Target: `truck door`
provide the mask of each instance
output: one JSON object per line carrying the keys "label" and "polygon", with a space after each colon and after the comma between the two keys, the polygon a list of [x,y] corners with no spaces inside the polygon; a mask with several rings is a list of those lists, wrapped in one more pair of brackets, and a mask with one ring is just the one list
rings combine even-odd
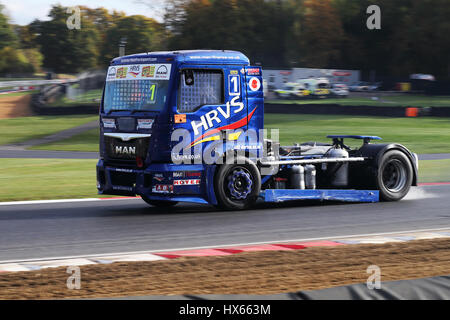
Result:
{"label": "truck door", "polygon": [[192,66],[181,69],[179,82],[177,109],[174,113],[174,129],[183,128],[190,132],[190,151],[191,159],[197,162],[199,156],[203,159],[204,155],[210,153],[212,147],[228,139],[237,140],[238,135],[227,136],[227,130],[247,129],[247,106],[244,98],[245,84],[243,80],[245,76],[243,67],[225,67],[219,68],[214,66],[201,68]]}

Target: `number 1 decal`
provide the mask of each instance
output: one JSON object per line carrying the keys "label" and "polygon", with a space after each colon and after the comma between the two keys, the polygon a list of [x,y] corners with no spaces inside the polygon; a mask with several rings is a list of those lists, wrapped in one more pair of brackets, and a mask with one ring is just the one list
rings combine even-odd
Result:
{"label": "number 1 decal", "polygon": [[238,75],[229,75],[229,80],[228,84],[229,90],[229,95],[232,96],[236,95],[240,95],[240,76]]}

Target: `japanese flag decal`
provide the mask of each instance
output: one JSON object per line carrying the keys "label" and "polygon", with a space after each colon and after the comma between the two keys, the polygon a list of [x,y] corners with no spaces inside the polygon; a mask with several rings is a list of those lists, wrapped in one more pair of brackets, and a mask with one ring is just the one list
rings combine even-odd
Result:
{"label": "japanese flag decal", "polygon": [[258,91],[260,89],[261,85],[261,83],[259,79],[255,77],[251,77],[253,78],[250,78],[249,82],[249,86],[252,91]]}

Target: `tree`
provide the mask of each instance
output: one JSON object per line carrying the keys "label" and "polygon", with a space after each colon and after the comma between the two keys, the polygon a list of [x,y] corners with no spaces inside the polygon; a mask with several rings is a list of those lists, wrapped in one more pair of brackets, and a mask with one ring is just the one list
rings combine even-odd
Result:
{"label": "tree", "polygon": [[13,30],[12,26],[9,24],[8,17],[3,13],[4,7],[1,3],[0,6],[0,49],[5,47],[7,46],[11,46],[15,47],[17,44],[17,37]]}
{"label": "tree", "polygon": [[12,47],[7,46],[0,49],[0,73],[22,74],[23,73],[33,73],[34,71],[33,65],[29,63],[27,59],[21,50],[16,49]]}
{"label": "tree", "polygon": [[44,67],[48,68],[56,72],[63,72],[72,73],[95,67],[97,66],[98,58],[98,49],[97,45],[99,40],[98,32],[93,23],[88,19],[81,16],[81,30],[75,29],[69,30],[66,24],[69,14],[65,11],[68,9],[59,5],[54,5],[49,14],[50,20],[40,22],[38,39],[44,59]]}
{"label": "tree", "polygon": [[303,21],[301,33],[299,41],[300,45],[299,56],[299,60],[302,65],[315,68],[333,67],[339,64],[341,59],[340,50],[340,44],[343,38],[344,34],[341,21],[336,9],[332,5],[332,0],[305,0],[300,11],[301,16],[299,18]]}
{"label": "tree", "polygon": [[447,0],[424,0],[418,1],[414,0],[401,21],[393,37],[393,41],[394,45],[392,54],[393,58],[392,71],[396,74],[408,75],[414,73],[429,73],[442,78],[446,78],[450,77],[450,44],[447,37],[450,33],[450,23],[448,19],[450,12],[450,8]]}
{"label": "tree", "polygon": [[286,36],[291,17],[287,7],[282,1],[246,0],[204,0],[176,1],[172,0],[166,15],[166,25],[172,33],[172,37],[169,42],[169,49],[197,49],[201,48],[238,50],[249,56],[252,61],[265,63],[265,65],[282,66],[286,64],[285,56]]}
{"label": "tree", "polygon": [[107,30],[106,35],[105,43],[102,49],[102,62],[105,64],[109,63],[113,58],[118,56],[119,52],[119,44],[122,38],[126,38],[126,53],[136,53],[147,52],[161,49],[164,42],[164,26],[156,21],[154,19],[139,15],[133,15],[120,18],[112,27]]}

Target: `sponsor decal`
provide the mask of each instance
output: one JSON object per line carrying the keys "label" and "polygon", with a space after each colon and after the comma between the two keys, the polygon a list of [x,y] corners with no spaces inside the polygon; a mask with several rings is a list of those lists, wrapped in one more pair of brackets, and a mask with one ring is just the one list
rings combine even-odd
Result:
{"label": "sponsor decal", "polygon": [[159,182],[162,182],[164,179],[164,177],[160,176],[162,177],[154,176],[153,175],[153,179]]}
{"label": "sponsor decal", "polygon": [[115,67],[110,67],[108,71],[108,73],[107,78],[110,79],[114,79],[116,77],[116,73],[117,71]]}
{"label": "sponsor decal", "polygon": [[154,119],[138,119],[137,122],[137,129],[151,129],[154,122]]}
{"label": "sponsor decal", "polygon": [[153,78],[155,73],[155,66],[153,65],[151,66],[147,66],[143,67],[142,72],[142,77],[151,78]]}
{"label": "sponsor decal", "polygon": [[233,75],[238,75],[239,73],[239,71],[237,70],[230,70],[230,74]]}
{"label": "sponsor decal", "polygon": [[116,77],[117,79],[121,79],[126,78],[127,74],[128,67],[122,67],[117,70]]}
{"label": "sponsor decal", "polygon": [[260,69],[258,68],[248,68],[247,70],[247,74],[250,75],[259,75],[260,73]]}
{"label": "sponsor decal", "polygon": [[171,66],[170,64],[155,64],[151,65],[141,65],[119,66],[115,66],[109,67],[107,74],[106,80],[108,81],[148,79],[151,80],[169,80],[170,76]]}
{"label": "sponsor decal", "polygon": [[177,123],[186,123],[187,119],[186,118],[186,114],[175,114],[174,117],[174,122]]}
{"label": "sponsor decal", "polygon": [[103,124],[103,127],[106,128],[116,128],[115,119],[107,119],[103,118],[102,120]]}
{"label": "sponsor decal", "polygon": [[164,78],[166,77],[168,73],[168,68],[164,65],[160,65],[162,66],[159,66],[156,72],[156,76],[157,78],[161,77]]}
{"label": "sponsor decal", "polygon": [[177,171],[172,173],[174,178],[193,177],[201,177],[201,172],[185,171]]}
{"label": "sponsor decal", "polygon": [[[188,148],[193,146],[198,142],[204,139],[205,138],[217,133],[218,133],[223,130],[233,130],[238,129],[248,124],[248,123],[251,119],[257,108],[258,107],[255,107],[252,112],[243,118],[233,123],[218,128],[214,128],[208,131],[204,134],[194,140]],[[194,131],[195,133],[195,128]]]}
{"label": "sponsor decal", "polygon": [[238,113],[244,109],[244,105],[242,102],[238,102],[239,96],[234,96],[228,103],[227,101],[225,111],[222,106],[210,111],[200,117],[200,122],[192,121],[190,122],[194,132],[194,135],[198,135],[201,126],[205,131],[213,127],[215,122],[219,125],[222,121],[222,119],[226,119],[230,118],[231,114],[231,107],[234,107],[233,113]]}
{"label": "sponsor decal", "polygon": [[199,185],[200,183],[200,179],[188,179],[184,180],[174,180],[173,184],[174,186],[191,185]]}
{"label": "sponsor decal", "polygon": [[115,148],[115,152],[116,154],[127,155],[135,155],[136,153],[136,147],[134,147],[128,146],[130,147],[124,146],[116,146]]}
{"label": "sponsor decal", "polygon": [[187,175],[185,176],[190,177],[201,177],[201,172],[192,172],[188,171],[184,173]]}
{"label": "sponsor decal", "polygon": [[188,155],[183,155],[172,153],[171,156],[172,159],[178,161],[195,160],[202,158],[200,154]]}
{"label": "sponsor decal", "polygon": [[255,77],[252,77],[249,81],[249,86],[252,91],[258,91],[260,89],[261,85],[261,83],[259,79]]}
{"label": "sponsor decal", "polygon": [[152,187],[152,192],[155,193],[173,193],[173,186],[171,185],[161,184],[157,184]]}
{"label": "sponsor decal", "polygon": [[157,61],[157,58],[124,58],[120,60],[122,61],[120,62],[125,63],[130,63],[128,62],[135,63],[144,63],[153,62]]}
{"label": "sponsor decal", "polygon": [[243,145],[239,144],[234,147],[235,150],[257,150],[262,148],[261,146],[255,145]]}
{"label": "sponsor decal", "polygon": [[134,66],[130,66],[129,69],[128,74],[129,74],[135,78],[139,75],[140,71],[140,66],[138,65],[132,65]]}

